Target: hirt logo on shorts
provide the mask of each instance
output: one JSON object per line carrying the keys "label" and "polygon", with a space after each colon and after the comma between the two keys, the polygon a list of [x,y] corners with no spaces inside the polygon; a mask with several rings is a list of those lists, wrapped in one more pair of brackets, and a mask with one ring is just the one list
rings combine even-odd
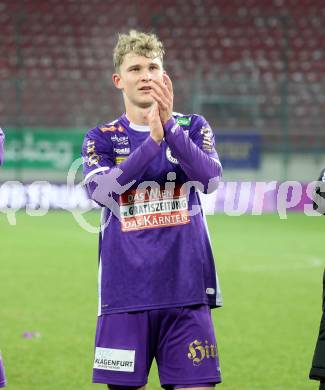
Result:
{"label": "hirt logo on shorts", "polygon": [[192,360],[194,366],[198,366],[201,365],[205,358],[206,359],[216,359],[217,355],[217,349],[216,345],[212,344],[209,343],[208,340],[205,340],[205,343],[196,340],[189,344],[189,347],[188,358]]}

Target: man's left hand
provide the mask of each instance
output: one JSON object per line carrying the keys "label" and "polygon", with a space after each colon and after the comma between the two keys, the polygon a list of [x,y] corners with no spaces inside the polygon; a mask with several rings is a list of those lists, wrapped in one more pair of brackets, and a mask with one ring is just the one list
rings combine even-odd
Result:
{"label": "man's left hand", "polygon": [[152,89],[150,91],[151,95],[158,105],[160,118],[163,125],[172,117],[173,107],[173,89],[171,80],[167,74],[163,74],[163,81],[157,80],[152,79],[150,85]]}

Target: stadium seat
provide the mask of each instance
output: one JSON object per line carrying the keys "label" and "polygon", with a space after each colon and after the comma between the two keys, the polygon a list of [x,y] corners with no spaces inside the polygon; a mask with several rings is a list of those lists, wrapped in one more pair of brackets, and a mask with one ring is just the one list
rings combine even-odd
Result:
{"label": "stadium seat", "polygon": [[[272,2],[265,0],[230,1],[167,0],[160,2],[153,0],[140,0],[135,3],[127,0],[117,3],[112,0],[90,2],[83,0],[72,2],[29,0],[20,3],[4,0],[0,14],[1,51],[7,55],[0,57],[0,112],[9,125],[17,123],[17,109],[27,126],[72,127],[77,124],[85,127],[113,118],[123,108],[111,84],[110,75],[113,70],[111,56],[118,31],[127,31],[131,28],[155,31],[164,42],[166,49],[166,66],[174,81],[176,111],[190,112],[193,105],[192,94],[218,94],[224,97],[257,95],[259,116],[252,121],[251,126],[258,125],[268,141],[277,143],[278,139],[268,135],[269,130],[281,126],[281,104],[288,104],[288,123],[292,132],[299,132],[298,138],[291,141],[299,145],[303,143],[300,132],[319,132],[325,119],[323,94],[325,70],[323,55],[325,48],[325,3],[321,0],[292,0]],[[248,125],[247,118],[233,117],[228,120],[228,127],[242,128]],[[200,91],[200,85],[206,89]],[[216,116],[213,121],[219,123]]]}

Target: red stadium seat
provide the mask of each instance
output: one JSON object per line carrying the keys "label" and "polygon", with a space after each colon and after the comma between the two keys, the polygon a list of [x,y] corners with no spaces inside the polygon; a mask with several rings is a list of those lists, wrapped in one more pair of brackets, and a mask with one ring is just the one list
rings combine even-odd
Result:
{"label": "red stadium seat", "polygon": [[[18,102],[15,89],[15,80],[19,80],[21,99],[20,110],[26,126],[71,127],[82,123],[84,127],[114,118],[121,108],[120,100],[111,84],[110,75],[113,69],[111,56],[118,32],[127,31],[131,28],[157,32],[166,47],[166,66],[174,81],[176,110],[187,112],[192,110],[193,87],[195,93],[218,95],[224,98],[256,96],[259,113],[252,121],[251,126],[257,125],[269,142],[281,142],[275,136],[269,137],[270,130],[281,129],[284,103],[288,106],[288,122],[291,132],[319,132],[325,119],[323,93],[325,82],[325,67],[323,57],[325,49],[325,3],[321,0],[292,0],[273,2],[266,0],[250,0],[244,1],[212,0],[196,1],[166,0],[159,2],[152,0],[122,0],[118,3],[111,0],[81,0],[77,2],[53,0],[27,0],[20,2],[4,0],[0,15],[0,51],[7,54],[0,58],[0,113],[9,125],[16,123]],[[228,117],[228,127],[242,127],[250,125],[245,117]],[[304,144],[300,136],[292,141],[298,145]],[[219,123],[216,116],[213,121]]]}

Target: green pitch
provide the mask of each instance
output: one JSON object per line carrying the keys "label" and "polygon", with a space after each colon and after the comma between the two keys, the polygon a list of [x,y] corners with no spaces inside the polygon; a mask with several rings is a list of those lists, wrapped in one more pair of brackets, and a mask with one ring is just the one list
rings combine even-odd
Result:
{"label": "green pitch", "polygon": [[[300,390],[317,389],[317,383],[307,379],[320,321],[322,277],[325,262],[324,245],[325,217],[308,217],[293,213],[287,220],[280,220],[278,215],[230,217],[221,215],[207,217],[224,298],[224,308],[213,311],[219,346],[223,383],[216,388],[222,390]],[[31,217],[23,213],[17,214],[17,226],[9,226],[4,215],[0,216],[1,257],[0,268],[0,341],[10,390],[77,390],[104,389],[105,385],[91,385],[92,350],[97,310],[97,235],[88,233],[81,229],[69,213],[53,212],[43,217]],[[160,388],[156,369],[154,365],[147,390],[156,390]],[[28,339],[21,336],[25,332],[39,332],[41,336]],[[98,219],[98,213],[93,213],[87,216],[96,226]]]}

